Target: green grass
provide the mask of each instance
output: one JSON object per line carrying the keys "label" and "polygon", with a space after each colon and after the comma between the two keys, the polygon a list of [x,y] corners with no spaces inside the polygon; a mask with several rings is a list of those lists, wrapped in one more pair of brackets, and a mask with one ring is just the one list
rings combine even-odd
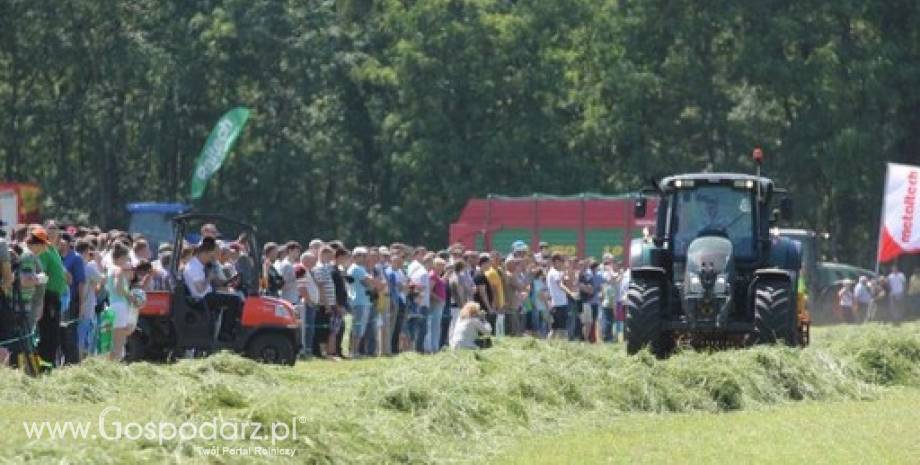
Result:
{"label": "green grass", "polygon": [[[549,344],[529,339],[500,340],[496,349],[480,353],[464,352],[424,356],[412,354],[381,360],[300,363],[295,369],[265,366],[227,354],[165,366],[142,364],[123,366],[96,359],[36,380],[8,370],[0,372],[0,459],[7,462],[78,463],[465,463],[491,461],[521,448],[521,442],[545,434],[567,432],[590,439],[580,449],[604,440],[603,435],[627,421],[639,425],[673,417],[673,425],[688,424],[673,435],[692,434],[694,421],[704,430],[708,421],[717,425],[710,441],[718,441],[718,423],[779,412],[788,406],[846,406],[881,405],[895,392],[920,385],[920,325],[907,325],[899,329],[878,326],[829,328],[815,334],[815,346],[804,350],[766,347],[712,354],[686,353],[661,362],[646,354],[626,358],[622,345]],[[109,405],[122,409],[107,416],[105,422],[206,423],[219,416],[224,422],[297,422],[297,439],[287,438],[274,446],[297,449],[295,458],[273,457],[201,456],[197,447],[230,447],[271,446],[270,441],[207,439],[134,440],[72,439],[28,439],[21,423],[37,421],[91,421],[95,431],[99,414]],[[648,435],[654,438],[655,424],[647,424]],[[637,432],[636,444],[647,441]],[[590,458],[604,462],[604,454]]]}
{"label": "green grass", "polygon": [[773,464],[782,465],[796,463],[821,464],[914,464],[920,456],[920,424],[915,406],[920,405],[920,390],[889,391],[876,401],[806,402],[761,410],[726,413],[695,413],[668,415],[631,415],[603,419],[582,419],[567,427],[565,433],[520,441],[494,463],[505,465],[523,464],[606,463],[653,464]]}

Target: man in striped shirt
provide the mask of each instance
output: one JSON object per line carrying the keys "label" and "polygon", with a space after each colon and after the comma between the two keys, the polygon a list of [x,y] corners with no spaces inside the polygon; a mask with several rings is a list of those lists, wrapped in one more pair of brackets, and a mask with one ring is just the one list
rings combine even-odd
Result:
{"label": "man in striped shirt", "polygon": [[336,305],[335,290],[331,272],[334,265],[334,250],[328,246],[323,246],[320,253],[320,259],[314,268],[313,273],[319,292],[319,303],[316,316],[316,329],[315,338],[326,343],[326,357],[333,357],[337,356],[336,341],[336,334],[338,330],[336,323],[341,324],[341,315]]}

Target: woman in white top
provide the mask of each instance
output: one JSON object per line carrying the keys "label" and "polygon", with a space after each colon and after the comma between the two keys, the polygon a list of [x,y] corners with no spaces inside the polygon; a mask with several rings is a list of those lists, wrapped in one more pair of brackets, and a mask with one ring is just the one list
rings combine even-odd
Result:
{"label": "woman in white top", "polygon": [[479,304],[475,302],[468,302],[461,310],[457,321],[451,333],[450,342],[451,349],[478,349],[476,342],[477,338],[482,334],[491,334],[491,328],[489,324],[481,319],[481,310]]}
{"label": "woman in white top", "polygon": [[108,292],[110,307],[114,314],[114,319],[111,352],[109,358],[114,361],[121,361],[125,354],[125,344],[128,337],[134,330],[133,323],[137,320],[132,318],[132,307],[140,304],[130,292],[130,282],[133,278],[133,270],[129,261],[129,249],[121,244],[115,244],[112,250],[112,265],[106,283],[106,288]]}

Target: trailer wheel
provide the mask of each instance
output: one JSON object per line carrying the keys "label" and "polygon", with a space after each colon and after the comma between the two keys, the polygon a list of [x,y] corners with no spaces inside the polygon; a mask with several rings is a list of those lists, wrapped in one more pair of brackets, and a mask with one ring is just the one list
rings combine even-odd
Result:
{"label": "trailer wheel", "polygon": [[289,338],[279,333],[265,333],[255,337],[248,347],[247,352],[248,357],[257,361],[270,364],[288,365],[293,366],[296,361],[293,344]]}
{"label": "trailer wheel", "polygon": [[798,342],[798,316],[796,312],[793,298],[789,283],[778,280],[769,280],[757,283],[755,290],[755,325],[754,342],[760,344],[772,344],[781,343],[791,346],[796,346]]}
{"label": "trailer wheel", "polygon": [[661,286],[642,281],[633,281],[630,285],[627,296],[625,334],[627,354],[632,356],[648,346],[651,352],[658,358],[666,358],[674,349],[673,338],[668,334],[663,333],[661,329]]}

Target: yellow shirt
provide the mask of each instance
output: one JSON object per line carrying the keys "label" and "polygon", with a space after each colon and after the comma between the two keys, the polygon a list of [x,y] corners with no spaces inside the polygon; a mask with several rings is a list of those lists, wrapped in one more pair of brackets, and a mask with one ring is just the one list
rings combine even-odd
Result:
{"label": "yellow shirt", "polygon": [[493,293],[493,299],[496,311],[503,310],[505,305],[504,292],[504,286],[502,278],[498,271],[493,267],[488,270],[485,274]]}

